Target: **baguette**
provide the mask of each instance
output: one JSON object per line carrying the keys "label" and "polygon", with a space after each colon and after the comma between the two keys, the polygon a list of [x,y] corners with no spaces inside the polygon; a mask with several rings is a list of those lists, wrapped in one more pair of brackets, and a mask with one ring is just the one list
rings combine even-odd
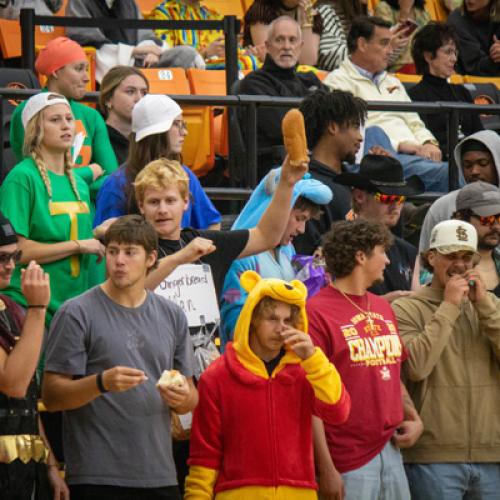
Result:
{"label": "baguette", "polygon": [[285,115],[282,122],[282,131],[285,147],[289,157],[290,165],[295,167],[308,160],[307,139],[306,139],[304,118],[302,113],[297,109],[291,109]]}

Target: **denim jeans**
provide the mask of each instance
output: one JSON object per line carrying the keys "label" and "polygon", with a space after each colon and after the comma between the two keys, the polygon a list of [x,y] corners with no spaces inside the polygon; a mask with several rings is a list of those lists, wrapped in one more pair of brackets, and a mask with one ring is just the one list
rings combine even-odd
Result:
{"label": "denim jeans", "polygon": [[397,153],[394,149],[386,133],[378,126],[366,127],[365,134],[364,153],[367,154],[370,148],[374,146],[381,146],[392,154],[399,160],[403,167],[404,175],[407,178],[413,175],[417,175],[425,185],[426,192],[448,192],[448,162],[435,162],[416,155],[412,155]]}
{"label": "denim jeans", "polygon": [[500,496],[500,463],[433,463],[431,464],[409,464],[405,466],[413,500],[498,500]]}
{"label": "denim jeans", "polygon": [[374,457],[370,462],[359,468],[342,474],[345,490],[345,500],[410,500],[410,493],[400,451],[389,441],[379,454]]}

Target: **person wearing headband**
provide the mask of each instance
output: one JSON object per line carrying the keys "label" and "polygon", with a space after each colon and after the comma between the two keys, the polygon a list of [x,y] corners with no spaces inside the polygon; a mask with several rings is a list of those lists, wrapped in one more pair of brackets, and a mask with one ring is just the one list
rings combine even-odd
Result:
{"label": "person wearing headband", "polygon": [[[488,290],[479,270],[478,235],[474,225],[463,220],[446,220],[437,224],[431,232],[429,248],[421,254],[423,265],[434,274],[430,285],[420,288],[412,296],[401,298],[392,304],[408,356],[402,371],[410,396],[420,412],[424,425],[424,431],[419,441],[411,448],[403,451],[407,474],[413,500],[437,500],[452,498],[480,498],[484,500],[495,500],[500,490],[500,418],[500,300]],[[498,212],[498,194],[481,192],[477,183],[473,183],[466,192],[460,191],[457,198],[457,208],[474,205],[478,216]]]}
{"label": "person wearing headband", "polygon": [[[119,166],[110,142],[105,123],[101,115],[94,109],[79,102],[84,96],[87,91],[88,75],[88,62],[84,51],[79,44],[65,37],[57,37],[49,42],[40,52],[35,63],[36,72],[47,77],[46,87],[42,91],[60,94],[68,99],[75,122],[75,134],[71,152],[73,162],[77,168],[76,172],[90,185],[92,198],[94,198],[107,175],[114,171]],[[10,135],[11,146],[18,161],[22,160],[24,156],[23,149],[25,131],[22,116],[26,100],[14,109],[11,122]]]}
{"label": "person wearing headband", "polygon": [[2,290],[8,287],[16,265],[21,255],[15,230],[8,219],[0,212],[0,493],[2,500],[31,500],[33,491],[37,498],[48,498],[48,479],[54,491],[54,498],[65,500],[69,498],[68,488],[60,477],[57,462],[46,441],[37,410],[38,385],[35,373],[40,355],[44,333],[44,320],[50,296],[49,275],[33,260],[22,273],[21,288],[27,304],[26,311],[6,295],[1,294]]}
{"label": "person wearing headband", "polygon": [[26,129],[24,149],[26,157],[11,170],[0,188],[0,210],[10,219],[19,239],[19,249],[23,252],[20,261],[21,266],[16,267],[10,285],[4,292],[24,307],[28,304],[21,290],[21,270],[32,260],[36,260],[51,277],[51,298],[47,307],[47,324],[51,321],[53,315],[62,302],[87,290],[90,285],[90,269],[96,269],[94,255],[101,259],[105,250],[98,241],[93,239],[92,230],[91,204],[88,184],[79,176],[74,174],[71,152],[75,131],[75,124],[69,103],[62,95],[45,91],[30,98],[22,109],[22,122]]}

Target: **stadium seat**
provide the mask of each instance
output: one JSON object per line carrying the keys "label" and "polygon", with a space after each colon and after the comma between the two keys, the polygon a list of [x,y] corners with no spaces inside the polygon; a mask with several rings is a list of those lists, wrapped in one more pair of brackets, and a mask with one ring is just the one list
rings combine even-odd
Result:
{"label": "stadium seat", "polygon": [[425,5],[425,10],[430,14],[431,20],[443,22],[447,20],[448,13],[444,5],[442,0],[426,0]]}
{"label": "stadium seat", "polygon": [[237,16],[238,19],[242,19],[244,15],[244,8],[241,2],[237,0],[202,0],[201,4],[215,11],[224,16],[231,15]]}
{"label": "stadium seat", "polygon": [[189,95],[191,92],[188,79],[187,79],[185,71],[183,68],[141,68],[141,70],[145,75],[149,83],[150,93],[168,94]]}
{"label": "stadium seat", "polygon": [[498,77],[483,77],[470,75],[466,75],[463,77],[465,83],[476,84],[490,83],[493,84],[500,90],[500,78]]}
{"label": "stadium seat", "polygon": [[[34,72],[26,69],[10,68],[2,68],[0,71],[0,87],[4,87],[16,89],[40,89],[40,84]],[[2,130],[4,145],[8,145],[10,142],[10,124],[11,116],[18,103],[17,101],[10,99],[3,99],[2,102],[3,117]]]}
{"label": "stadium seat", "polygon": [[[183,115],[188,127],[188,133],[183,148],[183,162],[198,176],[204,175],[213,168],[215,161],[214,132],[214,122],[212,108],[205,106],[183,106]],[[150,93],[174,95],[191,95],[190,83],[184,69],[180,68],[150,68],[142,70],[147,78],[150,85]]]}
{"label": "stadium seat", "polygon": [[[500,101],[498,87],[493,83],[484,83],[465,83],[465,86],[471,94],[475,104],[480,105],[498,105]],[[500,115],[495,115],[481,114],[480,117],[483,125],[485,129],[500,131]]]}
{"label": "stadium seat", "polygon": [[136,0],[139,8],[143,17],[147,19],[148,18],[151,11],[159,4],[161,0]]}
{"label": "stadium seat", "polygon": [[[203,70],[192,68],[187,70],[187,74],[192,94],[198,95],[227,96],[226,87],[226,72],[223,70]],[[225,157],[227,157],[229,152],[228,137],[228,116],[226,108],[220,108],[210,107],[211,114],[214,125],[214,146],[215,154]]]}

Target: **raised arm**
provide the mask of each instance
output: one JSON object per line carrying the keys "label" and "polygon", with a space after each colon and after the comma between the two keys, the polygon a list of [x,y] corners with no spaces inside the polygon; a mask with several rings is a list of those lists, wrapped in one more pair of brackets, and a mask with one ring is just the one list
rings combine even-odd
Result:
{"label": "raised arm", "polygon": [[304,162],[299,167],[291,167],[287,156],[282,167],[279,183],[270,204],[262,216],[257,226],[249,230],[249,238],[247,244],[238,257],[239,258],[257,254],[268,250],[278,245],[288,222],[291,209],[293,189],[295,185],[304,175],[307,171],[308,167],[308,162]]}
{"label": "raised arm", "polygon": [[[18,398],[24,398],[28,387],[36,369],[39,360],[44,331],[46,307],[50,300],[50,286],[48,274],[44,272],[42,268],[34,262],[30,262],[27,268],[21,271],[21,285],[22,291],[27,301],[28,307],[19,341],[15,345],[10,353],[0,349],[0,392],[9,397]],[[43,306],[41,307],[29,307],[31,306]]]}

